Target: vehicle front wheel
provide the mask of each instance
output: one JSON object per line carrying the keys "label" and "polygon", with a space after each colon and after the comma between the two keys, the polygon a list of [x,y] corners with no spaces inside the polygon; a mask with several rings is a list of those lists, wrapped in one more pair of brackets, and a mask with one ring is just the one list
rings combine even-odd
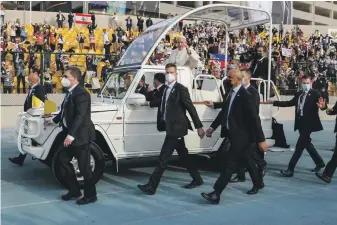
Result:
{"label": "vehicle front wheel", "polygon": [[[92,174],[91,181],[95,184],[100,180],[104,172],[105,164],[105,158],[103,152],[98,145],[93,142],[92,141],[89,145],[90,151],[90,165],[92,170]],[[58,182],[64,186],[64,187],[68,188],[65,179],[64,175],[61,172],[61,165],[60,152],[63,151],[68,151],[62,146],[61,145],[54,155],[52,160],[52,164],[51,167],[54,175]],[[77,181],[78,181],[80,187],[83,188],[84,184],[84,180],[82,175],[80,173],[77,160],[74,156],[70,162],[72,165],[74,169],[76,176]]]}

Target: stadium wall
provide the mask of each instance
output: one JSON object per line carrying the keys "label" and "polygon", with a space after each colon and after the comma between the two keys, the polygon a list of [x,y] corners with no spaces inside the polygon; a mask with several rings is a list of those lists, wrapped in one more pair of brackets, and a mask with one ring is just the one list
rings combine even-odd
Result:
{"label": "stadium wall", "polygon": [[[58,13],[52,12],[42,12],[32,11],[32,15],[31,22],[34,23],[43,23],[44,19],[48,23],[52,25],[56,26],[56,14]],[[14,20],[18,18],[20,19],[21,23],[29,24],[30,20],[30,11],[6,10],[5,21]],[[337,29],[337,23],[336,26],[329,26],[307,25],[302,25],[300,26],[303,31],[305,35],[311,35],[315,30],[319,30],[322,34],[327,34],[329,29]],[[112,17],[108,15],[96,15],[96,22],[98,26],[103,28],[107,28],[110,22]],[[125,15],[118,15],[118,23],[122,28],[126,28],[126,24],[125,19],[128,17]],[[137,23],[137,19],[135,16],[131,16],[133,20],[133,27],[135,30]],[[293,25],[284,25],[284,30],[291,30],[293,27]],[[163,19],[152,18],[153,24],[160,21]],[[66,21],[63,26],[68,27],[68,23]],[[64,13],[66,19],[68,13]],[[148,18],[144,16],[145,20]],[[278,25],[274,25],[278,28]]]}

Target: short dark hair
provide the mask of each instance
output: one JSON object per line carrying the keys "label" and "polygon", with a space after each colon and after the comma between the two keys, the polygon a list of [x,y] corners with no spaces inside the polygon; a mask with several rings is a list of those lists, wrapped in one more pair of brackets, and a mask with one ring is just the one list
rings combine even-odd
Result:
{"label": "short dark hair", "polygon": [[172,67],[176,68],[174,69],[177,70],[177,66],[176,65],[172,63],[168,63],[165,67],[165,69],[167,69]]}
{"label": "short dark hair", "polygon": [[260,45],[255,49],[262,48],[263,50],[263,52],[267,52],[267,48],[264,46]]}
{"label": "short dark hair", "polygon": [[40,74],[40,70],[37,66],[33,66],[31,70],[32,73],[37,73],[39,75]]}
{"label": "short dark hair", "polygon": [[302,77],[302,81],[304,79],[311,79],[311,77],[307,75],[305,75]]}
{"label": "short dark hair", "polygon": [[70,74],[78,80],[76,81],[80,81],[82,78],[82,73],[80,69],[78,67],[74,66],[70,66],[66,68],[66,71],[70,71]]}
{"label": "short dark hair", "polygon": [[154,80],[156,80],[162,84],[165,83],[165,74],[161,73],[156,73],[154,76]]}

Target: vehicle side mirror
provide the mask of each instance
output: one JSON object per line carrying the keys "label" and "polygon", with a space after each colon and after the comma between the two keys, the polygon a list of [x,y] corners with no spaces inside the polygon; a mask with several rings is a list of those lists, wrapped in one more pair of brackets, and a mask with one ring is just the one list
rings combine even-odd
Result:
{"label": "vehicle side mirror", "polygon": [[126,102],[128,106],[129,107],[133,109],[139,108],[140,106],[145,104],[146,100],[145,96],[142,94],[136,93],[132,93],[128,98]]}

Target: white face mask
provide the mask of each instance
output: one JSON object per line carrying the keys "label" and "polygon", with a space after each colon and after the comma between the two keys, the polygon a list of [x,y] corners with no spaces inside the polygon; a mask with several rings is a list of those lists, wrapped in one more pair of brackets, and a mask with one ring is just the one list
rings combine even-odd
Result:
{"label": "white face mask", "polygon": [[68,88],[69,88],[71,83],[70,82],[67,78],[62,78],[61,83],[63,87]]}
{"label": "white face mask", "polygon": [[170,83],[171,83],[176,80],[176,79],[175,75],[171,74],[172,73],[167,73],[165,77],[167,82]]}

